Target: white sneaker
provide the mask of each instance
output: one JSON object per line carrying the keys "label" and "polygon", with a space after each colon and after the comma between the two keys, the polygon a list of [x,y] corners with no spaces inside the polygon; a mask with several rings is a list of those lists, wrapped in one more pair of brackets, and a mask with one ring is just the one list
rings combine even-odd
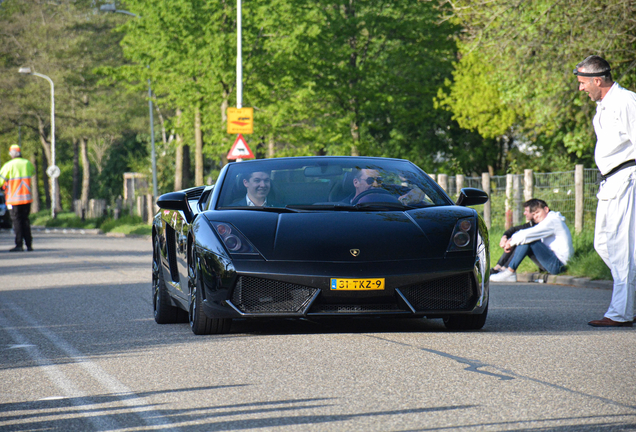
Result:
{"label": "white sneaker", "polygon": [[516,272],[512,272],[509,270],[503,270],[498,273],[490,276],[490,281],[493,282],[517,282],[517,277]]}

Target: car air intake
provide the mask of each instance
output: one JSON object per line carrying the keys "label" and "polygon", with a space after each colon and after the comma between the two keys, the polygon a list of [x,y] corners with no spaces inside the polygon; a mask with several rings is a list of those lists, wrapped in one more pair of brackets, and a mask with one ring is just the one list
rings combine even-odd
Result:
{"label": "car air intake", "polygon": [[260,278],[242,276],[239,277],[233,292],[231,300],[234,306],[244,313],[298,313],[304,310],[319,289],[295,284]]}
{"label": "car air intake", "polygon": [[401,287],[398,289],[416,311],[465,310],[471,310],[477,299],[477,294],[474,279],[470,273],[455,275],[445,278],[441,278]]}

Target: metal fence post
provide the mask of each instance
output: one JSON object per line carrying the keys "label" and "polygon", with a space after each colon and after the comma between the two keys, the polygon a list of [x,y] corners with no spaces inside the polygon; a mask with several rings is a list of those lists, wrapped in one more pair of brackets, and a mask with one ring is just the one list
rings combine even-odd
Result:
{"label": "metal fence post", "polygon": [[583,165],[577,164],[575,167],[575,233],[577,234],[581,233],[583,229],[584,219],[584,169]]}

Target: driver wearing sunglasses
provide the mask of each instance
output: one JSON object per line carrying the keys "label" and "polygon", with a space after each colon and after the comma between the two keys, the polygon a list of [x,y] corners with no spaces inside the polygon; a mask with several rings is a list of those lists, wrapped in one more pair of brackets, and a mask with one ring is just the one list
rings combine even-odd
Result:
{"label": "driver wearing sunglasses", "polygon": [[379,188],[382,183],[382,179],[378,170],[370,169],[360,169],[356,174],[353,180],[353,184],[355,189],[355,194],[351,200],[352,200],[361,193],[372,188]]}

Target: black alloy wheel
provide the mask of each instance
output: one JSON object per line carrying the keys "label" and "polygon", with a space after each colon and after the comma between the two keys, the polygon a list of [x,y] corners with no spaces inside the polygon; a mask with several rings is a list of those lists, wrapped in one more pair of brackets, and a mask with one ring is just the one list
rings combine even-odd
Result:
{"label": "black alloy wheel", "polygon": [[155,321],[159,324],[169,324],[182,322],[182,310],[172,305],[170,299],[165,283],[163,272],[161,266],[161,254],[158,236],[156,237],[153,246],[152,275],[152,291],[154,314]]}
{"label": "black alloy wheel", "polygon": [[189,322],[193,333],[197,335],[220,334],[229,332],[231,324],[231,319],[209,318],[203,311],[203,286],[200,267],[196,254],[193,249],[188,269],[189,273],[189,286],[190,290],[189,303]]}

